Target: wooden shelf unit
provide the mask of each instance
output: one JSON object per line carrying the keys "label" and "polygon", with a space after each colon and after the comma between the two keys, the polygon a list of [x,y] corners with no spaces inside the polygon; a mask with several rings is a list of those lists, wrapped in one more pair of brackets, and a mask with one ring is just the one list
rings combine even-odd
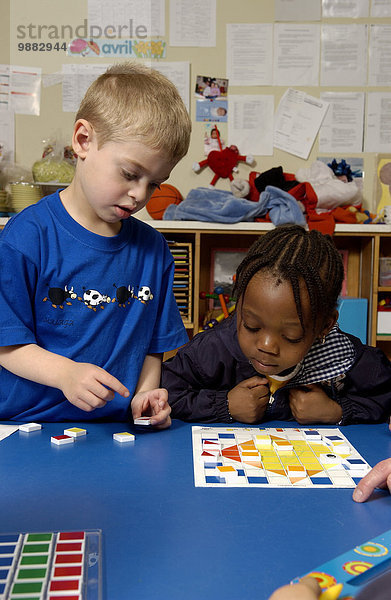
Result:
{"label": "wooden shelf unit", "polygon": [[186,327],[193,327],[192,312],[193,284],[193,271],[192,242],[184,242],[168,241],[170,251],[174,259],[175,267],[174,280],[173,284],[174,294],[183,322]]}
{"label": "wooden shelf unit", "polygon": [[391,334],[377,334],[377,325],[378,313],[377,308],[379,302],[384,295],[388,295],[391,296],[391,286],[381,286],[379,274],[380,268],[380,257],[391,257],[391,236],[380,235],[374,239],[374,259],[373,284],[371,310],[372,335],[370,345],[378,346],[382,348],[386,354],[390,357],[391,353]]}

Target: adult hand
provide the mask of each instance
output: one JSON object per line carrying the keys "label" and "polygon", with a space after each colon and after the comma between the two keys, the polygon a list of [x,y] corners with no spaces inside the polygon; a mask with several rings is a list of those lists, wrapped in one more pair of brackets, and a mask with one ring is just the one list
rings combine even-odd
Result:
{"label": "adult hand", "polygon": [[316,580],[312,577],[303,577],[298,584],[287,585],[277,589],[268,600],[318,600],[321,590]]}
{"label": "adult hand", "polygon": [[391,457],[376,464],[372,469],[358,484],[353,493],[353,500],[357,502],[365,502],[370,496],[375,488],[388,489],[391,493]]}

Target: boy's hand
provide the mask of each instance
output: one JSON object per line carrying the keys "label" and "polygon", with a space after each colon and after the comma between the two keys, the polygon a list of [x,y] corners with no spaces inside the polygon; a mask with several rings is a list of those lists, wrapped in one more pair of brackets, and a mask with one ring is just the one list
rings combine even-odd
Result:
{"label": "boy's hand", "polygon": [[70,403],[87,412],[103,407],[106,403],[114,398],[114,392],[118,393],[125,398],[129,396],[129,391],[119,380],[100,367],[92,364],[70,361],[62,372],[62,384],[59,386],[64,395]]}
{"label": "boy's hand", "polygon": [[236,420],[245,423],[257,423],[262,419],[269,401],[269,389],[267,379],[261,376],[254,376],[240,383],[228,392],[228,406],[231,416]]}
{"label": "boy's hand", "polygon": [[330,423],[334,424],[341,420],[343,414],[340,405],[330,398],[321,387],[315,384],[311,384],[300,388],[294,388],[289,391],[289,402],[292,414],[296,421],[301,424],[324,423]]}
{"label": "boy's hand", "polygon": [[138,392],[133,398],[131,402],[132,415],[134,419],[144,416],[151,416],[151,425],[161,429],[170,427],[171,423],[170,412],[171,412],[171,408],[168,403],[168,393],[166,389],[162,388]]}

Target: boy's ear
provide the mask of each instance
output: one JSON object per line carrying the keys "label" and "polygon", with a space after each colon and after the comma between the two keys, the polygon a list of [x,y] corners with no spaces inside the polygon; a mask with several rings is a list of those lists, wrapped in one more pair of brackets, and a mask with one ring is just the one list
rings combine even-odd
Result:
{"label": "boy's ear", "polygon": [[92,126],[87,120],[83,119],[79,119],[74,126],[72,141],[72,145],[73,149],[79,158],[84,159],[93,139],[94,135],[94,131]]}
{"label": "boy's ear", "polygon": [[322,337],[328,334],[332,328],[333,328],[337,321],[339,316],[339,312],[335,309],[334,311],[330,317],[326,322],[323,328],[319,337]]}

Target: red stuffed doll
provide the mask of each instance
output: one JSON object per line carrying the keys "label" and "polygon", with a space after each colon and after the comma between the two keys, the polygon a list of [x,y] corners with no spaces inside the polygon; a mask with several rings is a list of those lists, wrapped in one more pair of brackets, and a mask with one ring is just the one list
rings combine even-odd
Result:
{"label": "red stuffed doll", "polygon": [[210,183],[213,187],[220,178],[228,178],[232,183],[233,179],[232,172],[238,170],[236,165],[240,162],[245,162],[251,166],[254,162],[254,158],[250,155],[246,156],[240,155],[237,147],[233,145],[229,146],[228,148],[222,149],[219,133],[217,127],[213,128],[216,132],[220,150],[213,150],[208,154],[207,158],[198,163],[194,163],[192,168],[196,173],[200,172],[203,167],[208,166],[215,174]]}

